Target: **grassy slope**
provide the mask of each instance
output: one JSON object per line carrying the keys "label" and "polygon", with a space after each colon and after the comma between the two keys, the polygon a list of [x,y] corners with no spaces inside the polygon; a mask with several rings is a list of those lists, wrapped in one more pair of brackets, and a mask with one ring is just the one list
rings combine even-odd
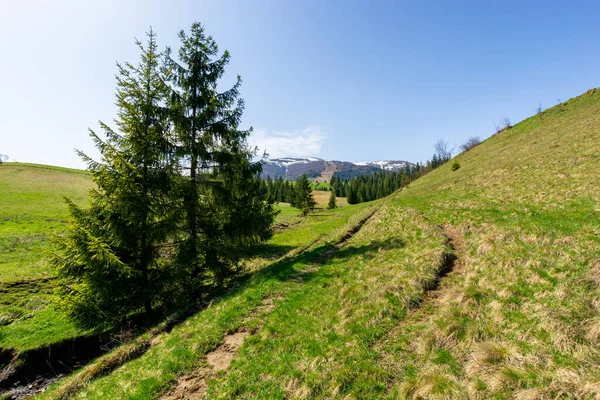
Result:
{"label": "grassy slope", "polygon": [[[449,251],[445,238],[439,228],[426,222],[420,212],[403,210],[395,200],[385,205],[342,247],[329,260],[324,255],[346,232],[381,202],[367,203],[341,209],[354,212],[346,225],[331,231],[307,251],[296,257],[272,264],[246,285],[218,300],[217,305],[199,313],[165,335],[141,357],[127,363],[100,379],[86,381],[87,371],[100,369],[98,364],[92,365],[58,385],[45,394],[44,398],[56,398],[80,385],[85,387],[74,398],[99,398],[148,399],[157,397],[181,376],[190,373],[194,368],[206,366],[205,354],[213,349],[222,341],[225,334],[243,329],[254,333],[243,346],[229,373],[219,373],[209,383],[209,398],[244,397],[249,398],[321,397],[335,393],[344,394],[349,392],[361,397],[385,392],[386,371],[377,364],[377,355],[371,347],[421,300],[427,286],[431,286]],[[272,312],[261,311],[261,304],[268,298],[276,300]]]}
{"label": "grassy slope", "polygon": [[371,347],[399,320],[403,319],[420,300],[426,287],[432,285],[448,251],[443,234],[438,228],[427,223],[419,212],[403,210],[393,201],[383,206],[364,227],[326,262],[298,292],[287,298],[269,315],[260,331],[248,339],[228,373],[218,375],[209,384],[208,398],[317,398],[353,396],[359,398],[371,398],[386,391],[386,373],[377,363],[377,355]]}
{"label": "grassy slope", "polygon": [[463,236],[464,254],[460,254],[463,271],[451,275],[444,284],[443,297],[429,302],[390,332],[376,347],[381,363],[390,376],[388,396],[405,398],[506,398],[529,399],[558,398],[598,398],[600,394],[600,266],[598,262],[600,255],[600,182],[598,178],[600,155],[600,92],[591,91],[565,104],[524,121],[456,158],[462,167],[453,173],[448,164],[412,184],[399,198],[403,207],[419,210],[433,223],[454,225]]}
{"label": "grassy slope", "polygon": [[63,231],[67,223],[68,213],[66,205],[62,199],[63,194],[78,203],[83,203],[87,197],[87,192],[92,186],[89,176],[83,171],[27,164],[7,163],[0,166],[0,191],[1,195],[0,222],[0,282],[6,283],[50,277],[54,275],[47,262],[44,250],[47,249],[49,234]]}
{"label": "grassy slope", "polygon": [[68,210],[61,196],[66,196],[78,203],[83,204],[92,185],[87,173],[83,171],[34,164],[6,163],[0,166],[0,322],[0,348],[32,348],[44,343],[59,341],[80,333],[66,318],[53,308],[48,306],[53,289],[53,282],[47,279],[56,276],[48,262],[48,252],[51,248],[50,234],[63,232],[68,222]]}
{"label": "grassy slope", "polygon": [[[386,372],[377,362],[377,355],[370,348],[420,301],[427,287],[432,285],[449,252],[445,237],[439,227],[429,224],[418,211],[404,211],[394,199],[386,204],[351,238],[330,259],[324,256],[340,238],[382,202],[368,203],[338,209],[335,213],[346,216],[346,224],[329,227],[322,238],[302,254],[272,264],[260,272],[248,283],[217,300],[216,305],[193,316],[167,334],[161,334],[146,353],[98,379],[93,373],[128,351],[116,351],[106,356],[52,388],[43,398],[59,398],[66,393],[75,394],[76,398],[109,398],[148,399],[157,397],[174,383],[178,377],[187,375],[195,368],[207,366],[205,354],[219,345],[225,334],[243,330],[254,333],[242,348],[239,358],[233,363],[229,374],[217,374],[209,385],[209,397],[279,398],[284,397],[322,397],[333,393],[351,393],[363,397],[375,391],[385,393]],[[274,299],[274,309],[268,312],[261,306],[266,299]],[[316,234],[314,225],[309,230]]]}

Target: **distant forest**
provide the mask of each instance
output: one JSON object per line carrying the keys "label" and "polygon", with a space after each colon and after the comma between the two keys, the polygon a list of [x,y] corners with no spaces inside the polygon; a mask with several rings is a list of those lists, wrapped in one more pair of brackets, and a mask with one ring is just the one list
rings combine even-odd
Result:
{"label": "distant forest", "polygon": [[[333,190],[337,197],[346,197],[349,204],[356,204],[382,198],[387,196],[441,165],[449,160],[449,156],[440,157],[436,153],[431,160],[422,165],[418,163],[397,171],[391,171],[381,170],[372,174],[356,176],[349,179],[345,178],[345,174],[334,173],[329,185],[319,184],[314,185],[314,190]],[[269,202],[284,202],[293,203],[295,182],[285,180],[281,177],[274,179],[269,176],[262,180],[259,189],[261,195]]]}

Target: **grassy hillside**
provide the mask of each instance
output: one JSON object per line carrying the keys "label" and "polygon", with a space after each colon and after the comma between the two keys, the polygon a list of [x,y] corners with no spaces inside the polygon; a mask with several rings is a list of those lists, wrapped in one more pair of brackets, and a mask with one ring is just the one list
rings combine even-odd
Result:
{"label": "grassy hillside", "polygon": [[49,235],[63,230],[67,222],[68,212],[62,196],[66,196],[78,203],[83,203],[92,184],[87,173],[83,171],[30,164],[6,163],[0,166],[0,189],[2,206],[0,210],[0,269],[0,283],[10,283],[53,276],[43,251],[47,247]]}
{"label": "grassy hillside", "polygon": [[77,203],[84,203],[92,184],[86,171],[32,164],[4,163],[0,167],[0,348],[31,348],[47,342],[55,342],[79,334],[78,330],[61,314],[49,305],[54,286],[52,279],[55,274],[48,261],[49,253],[52,249],[50,238],[52,234],[59,234],[64,231],[68,222],[68,212],[62,196],[67,196]]}
{"label": "grassy hillside", "polygon": [[457,268],[443,282],[439,292],[393,329],[376,348],[381,360],[380,365],[389,376],[387,395],[412,398],[506,398],[529,399],[562,398],[598,398],[600,394],[600,355],[598,348],[600,337],[600,268],[600,181],[598,175],[600,156],[600,91],[592,90],[581,96],[524,121],[456,158],[462,167],[453,173],[448,164],[412,184],[398,198],[404,208],[421,211],[432,224],[452,224],[462,242],[457,249]]}
{"label": "grassy hillside", "polygon": [[[419,211],[405,211],[395,199],[384,205],[381,201],[344,207],[333,212],[343,224],[330,224],[304,251],[294,252],[260,270],[250,281],[212,302],[209,307],[179,324],[169,332],[154,331],[109,353],[56,385],[44,394],[43,398],[117,398],[148,399],[162,396],[166,399],[187,398],[192,394],[220,398],[242,397],[249,398],[317,397],[349,391],[361,397],[384,391],[386,387],[372,347],[419,303],[428,289],[436,285],[438,275],[446,266],[450,258],[450,248],[442,230],[426,221]],[[301,229],[289,231],[288,241],[294,241]],[[306,232],[316,232],[314,223]]]}
{"label": "grassy hillside", "polygon": [[227,334],[238,330],[257,331],[271,311],[286,298],[296,296],[304,290],[304,283],[313,279],[315,259],[322,260],[328,250],[376,209],[379,204],[363,204],[352,207],[347,207],[337,210],[321,222],[304,220],[299,228],[279,234],[272,240],[279,246],[297,241],[299,236],[304,238],[304,244],[263,268],[244,283],[211,302],[206,309],[183,321],[167,332],[153,330],[132,342],[125,344],[64,380],[44,394],[45,398],[153,398],[168,389],[178,376],[187,374],[194,370],[208,352],[215,349]]}

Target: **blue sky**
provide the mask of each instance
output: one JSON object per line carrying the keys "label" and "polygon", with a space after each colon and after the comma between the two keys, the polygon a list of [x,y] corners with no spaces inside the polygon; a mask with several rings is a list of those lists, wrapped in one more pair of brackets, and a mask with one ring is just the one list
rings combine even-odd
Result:
{"label": "blue sky", "polygon": [[0,152],[17,161],[83,167],[73,148],[96,154],[86,128],[98,129],[98,119],[110,123],[114,116],[115,62],[139,60],[134,38],[143,38],[150,25],[158,34],[159,45],[178,48],[177,33],[199,20],[220,45],[233,56],[222,86],[233,84],[236,74],[243,75],[242,97],[247,101],[242,127],[255,127],[251,141],[274,156],[309,156],[352,161],[391,159],[415,161],[430,159],[435,141],[440,137],[457,147],[470,136],[488,137],[504,116],[515,123],[533,114],[539,104],[548,107],[600,85],[600,1],[410,1],[256,1],[154,1],[4,0],[0,17]]}

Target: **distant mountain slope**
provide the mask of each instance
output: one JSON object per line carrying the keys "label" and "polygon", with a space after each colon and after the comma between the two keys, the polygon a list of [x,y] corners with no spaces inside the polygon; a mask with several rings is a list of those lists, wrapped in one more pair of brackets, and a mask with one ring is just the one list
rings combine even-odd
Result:
{"label": "distant mountain slope", "polygon": [[305,174],[310,178],[316,179],[318,181],[329,181],[334,173],[338,173],[342,179],[348,179],[355,176],[369,174],[376,172],[382,169],[389,171],[396,171],[412,164],[406,161],[370,161],[355,163],[344,161],[328,161],[318,158],[297,158],[288,157],[284,158],[271,159],[264,163],[262,177],[265,178],[269,175],[272,179],[282,177],[288,180],[294,180]]}
{"label": "distant mountain slope", "polygon": [[364,166],[372,166],[377,167],[381,169],[392,171],[396,171],[404,168],[408,165],[412,164],[406,161],[384,160],[379,161],[371,161],[359,162],[355,165]]}

